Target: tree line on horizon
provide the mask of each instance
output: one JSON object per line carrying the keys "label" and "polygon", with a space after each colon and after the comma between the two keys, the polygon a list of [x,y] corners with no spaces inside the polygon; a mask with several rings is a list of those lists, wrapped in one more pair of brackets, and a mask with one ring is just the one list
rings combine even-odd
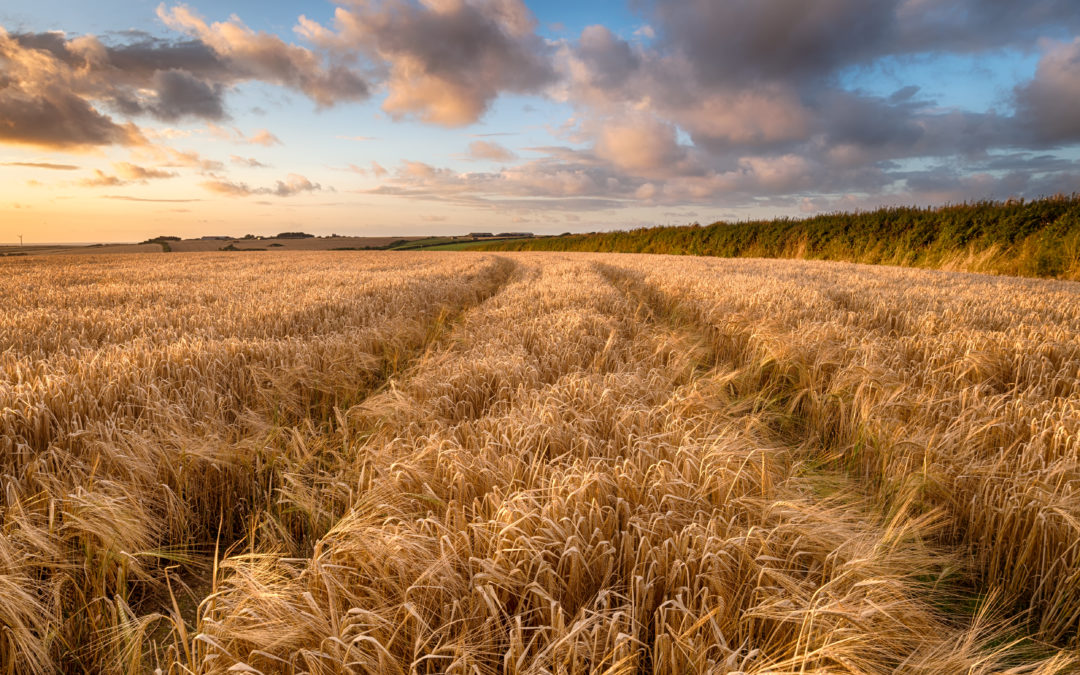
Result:
{"label": "tree line on horizon", "polygon": [[1028,276],[1080,280],[1080,193],[1029,200],[983,201],[938,207],[888,207],[866,212],[824,214],[802,219],[784,218],[731,223],[722,221],[708,225],[664,226],[588,234],[566,234],[556,237],[478,245],[478,249],[500,251],[578,251],[673,254],[730,257],[817,259]]}

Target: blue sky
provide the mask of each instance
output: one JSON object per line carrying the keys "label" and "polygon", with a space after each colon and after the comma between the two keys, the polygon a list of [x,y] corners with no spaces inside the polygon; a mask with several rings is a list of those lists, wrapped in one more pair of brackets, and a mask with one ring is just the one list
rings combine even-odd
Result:
{"label": "blue sky", "polygon": [[894,204],[932,204],[1072,192],[1080,188],[1080,121],[1071,108],[1080,95],[1080,14],[1065,0],[993,4],[970,0],[837,0],[832,2],[675,0],[581,2],[501,0],[371,0],[367,3],[291,2],[164,3],[142,0],[83,2],[7,0],[0,16],[0,243],[23,234],[36,241],[129,241],[159,234],[268,233],[297,228],[321,234],[440,234],[507,229],[549,233],[793,215]]}

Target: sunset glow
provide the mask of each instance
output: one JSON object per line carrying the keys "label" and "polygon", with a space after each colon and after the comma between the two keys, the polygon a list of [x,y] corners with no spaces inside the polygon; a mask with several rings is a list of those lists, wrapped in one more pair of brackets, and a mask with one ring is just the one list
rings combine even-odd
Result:
{"label": "sunset glow", "polygon": [[0,243],[138,241],[155,235],[266,234],[298,229],[317,234],[369,235],[454,234],[480,229],[557,233],[863,209],[892,204],[927,205],[1080,191],[1080,15],[1073,0],[986,3],[978,0],[640,0],[341,0],[337,2],[199,2],[5,0],[0,11]]}

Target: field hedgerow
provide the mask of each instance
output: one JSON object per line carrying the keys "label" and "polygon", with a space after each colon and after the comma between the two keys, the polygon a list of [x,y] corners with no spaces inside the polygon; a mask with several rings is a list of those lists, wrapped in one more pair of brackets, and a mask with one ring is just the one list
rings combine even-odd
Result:
{"label": "field hedgerow", "polygon": [[0,666],[5,672],[320,673],[1068,673],[1080,665],[1080,292],[1074,284],[832,263],[566,254],[278,253],[253,259],[201,253],[166,260],[123,257],[24,259],[4,265],[0,322]]}
{"label": "field hedgerow", "polygon": [[578,251],[701,255],[725,257],[830,260],[1024,276],[1080,280],[1080,193],[1030,200],[989,201],[934,207],[887,207],[865,212],[824,214],[800,219],[785,218],[731,223],[722,221],[710,225],[660,226],[621,231],[572,234],[472,245],[476,249],[507,251]]}

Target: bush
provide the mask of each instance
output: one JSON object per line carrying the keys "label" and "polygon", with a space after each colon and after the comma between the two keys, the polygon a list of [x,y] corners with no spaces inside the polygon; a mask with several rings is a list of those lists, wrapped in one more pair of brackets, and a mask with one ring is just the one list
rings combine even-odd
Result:
{"label": "bush", "polygon": [[1070,256],[1068,243],[1080,241],[1080,194],[1032,200],[988,201],[932,208],[892,207],[864,213],[832,213],[804,219],[785,218],[734,223],[717,222],[707,226],[655,227],[623,231],[570,235],[523,241],[493,243],[481,247],[486,250],[541,250],[686,254],[712,256],[823,259],[923,267],[949,267],[974,271],[1071,278],[1077,273],[1076,255]]}

